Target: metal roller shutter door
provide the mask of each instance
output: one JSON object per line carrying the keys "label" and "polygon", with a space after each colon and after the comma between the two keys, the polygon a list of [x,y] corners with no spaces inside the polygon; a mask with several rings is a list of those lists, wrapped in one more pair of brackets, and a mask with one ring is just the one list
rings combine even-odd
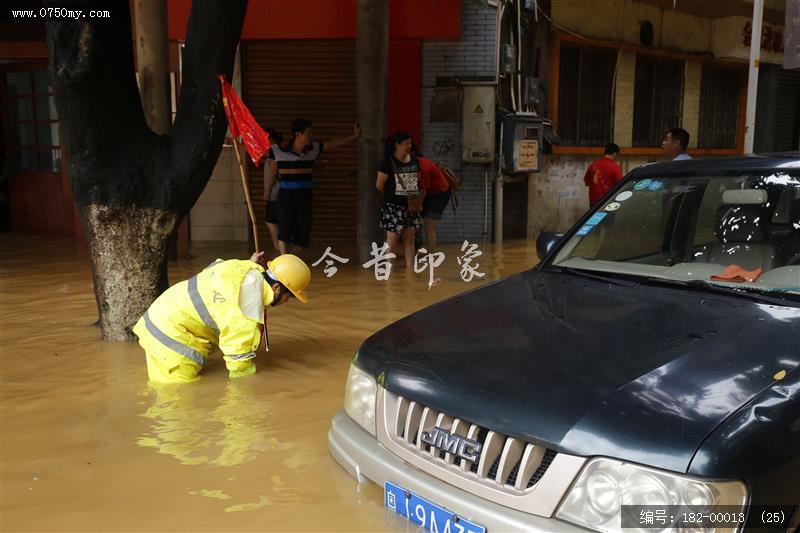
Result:
{"label": "metal roller shutter door", "polygon": [[797,150],[800,133],[800,71],[792,71],[782,69],[778,70],[778,81],[775,123],[775,138],[774,151],[780,151]]}
{"label": "metal roller shutter door", "polygon": [[[315,139],[324,141],[352,134],[352,126],[356,116],[356,93],[355,40],[276,40],[272,41],[245,41],[242,46],[242,77],[244,102],[261,125],[274,128],[282,133],[285,139],[289,139],[291,121],[298,116],[312,120]],[[357,197],[356,188],[356,143],[352,143],[332,153],[324,152],[314,169],[314,218],[311,236],[311,244],[325,246],[337,242],[355,242]],[[259,237],[263,248],[269,251],[269,236],[263,218],[264,209],[262,168],[256,169],[250,164],[250,184],[256,213],[259,220]]]}

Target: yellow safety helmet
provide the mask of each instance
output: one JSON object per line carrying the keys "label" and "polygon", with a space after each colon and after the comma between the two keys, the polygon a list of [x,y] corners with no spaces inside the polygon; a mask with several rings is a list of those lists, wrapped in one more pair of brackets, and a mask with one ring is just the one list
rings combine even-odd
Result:
{"label": "yellow safety helmet", "polygon": [[304,303],[309,302],[304,291],[310,283],[311,276],[311,272],[309,268],[303,260],[296,256],[291,254],[285,254],[277,257],[267,263],[267,267],[274,277],[290,290],[293,295],[299,300]]}

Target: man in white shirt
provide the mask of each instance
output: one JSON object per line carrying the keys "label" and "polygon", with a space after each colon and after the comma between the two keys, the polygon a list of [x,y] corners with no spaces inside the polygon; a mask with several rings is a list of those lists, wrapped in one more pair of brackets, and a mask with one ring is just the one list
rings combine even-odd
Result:
{"label": "man in white shirt", "polygon": [[692,158],[686,151],[689,141],[689,133],[685,130],[681,128],[673,128],[666,132],[662,141],[662,149],[665,155],[674,161],[692,159]]}

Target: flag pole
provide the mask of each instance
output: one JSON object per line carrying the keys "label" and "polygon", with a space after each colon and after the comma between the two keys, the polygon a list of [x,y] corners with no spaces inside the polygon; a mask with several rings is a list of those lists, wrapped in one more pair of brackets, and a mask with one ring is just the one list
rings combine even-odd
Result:
{"label": "flag pole", "polygon": [[252,226],[254,239],[255,251],[257,252],[261,251],[259,244],[257,225],[251,198],[250,193],[249,186],[247,182],[243,161],[240,154],[239,145],[237,140],[233,137],[233,143],[240,171],[245,198]]}
{"label": "flag pole", "polygon": [[[231,128],[231,134],[242,181],[242,184],[249,215],[252,224],[255,252],[261,251],[259,245],[257,225],[251,199],[249,187],[247,180],[243,162],[240,154],[239,145],[237,139],[238,134],[234,136],[233,128]],[[225,76],[221,74],[218,76],[221,83],[220,87],[223,103],[229,122],[232,120],[228,99],[225,94],[224,86],[225,80]]]}

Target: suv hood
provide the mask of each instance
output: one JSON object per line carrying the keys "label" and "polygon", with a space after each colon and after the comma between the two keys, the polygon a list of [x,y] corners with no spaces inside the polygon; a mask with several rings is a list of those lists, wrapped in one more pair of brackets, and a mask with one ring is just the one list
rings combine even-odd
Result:
{"label": "suv hood", "polygon": [[584,456],[608,456],[685,473],[693,455],[705,438],[727,417],[773,383],[773,374],[800,365],[800,308],[767,305],[736,297],[661,286],[625,286],[563,273],[530,270],[435,305],[404,318],[370,337],[359,350],[357,365],[376,376],[386,389],[490,429],[539,443],[559,451]]}

